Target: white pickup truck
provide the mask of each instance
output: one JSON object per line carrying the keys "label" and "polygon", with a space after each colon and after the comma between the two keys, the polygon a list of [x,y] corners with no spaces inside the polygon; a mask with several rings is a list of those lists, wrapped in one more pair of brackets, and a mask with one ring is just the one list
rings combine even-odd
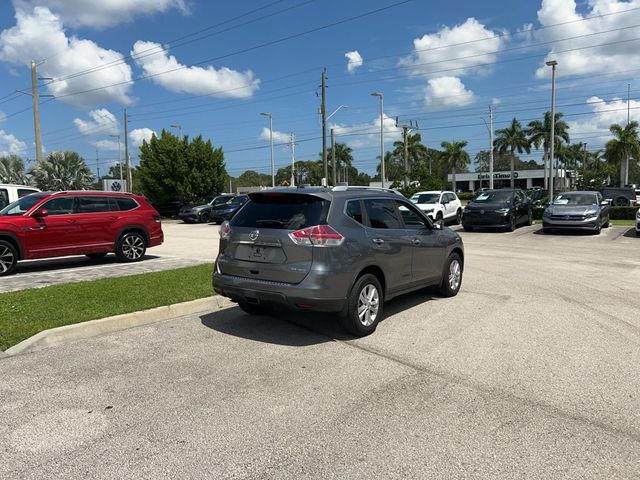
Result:
{"label": "white pickup truck", "polygon": [[455,221],[456,224],[460,224],[462,217],[462,206],[460,200],[454,192],[450,191],[425,191],[416,193],[409,199],[434,221],[441,220],[445,222]]}
{"label": "white pickup truck", "polygon": [[0,184],[0,210],[7,206],[9,204],[27,195],[34,193],[41,191],[34,187],[26,186],[22,185],[6,184]]}

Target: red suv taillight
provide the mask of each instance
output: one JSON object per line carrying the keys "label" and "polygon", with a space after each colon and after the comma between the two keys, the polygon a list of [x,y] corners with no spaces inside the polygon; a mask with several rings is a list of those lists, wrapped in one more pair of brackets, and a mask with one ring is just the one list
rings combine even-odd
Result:
{"label": "red suv taillight", "polygon": [[219,231],[220,239],[228,239],[229,235],[230,235],[231,229],[230,225],[228,221],[224,221],[221,225]]}
{"label": "red suv taillight", "polygon": [[293,242],[299,245],[320,246],[335,246],[339,245],[344,241],[344,237],[334,229],[328,225],[318,225],[295,231],[288,236],[293,240]]}

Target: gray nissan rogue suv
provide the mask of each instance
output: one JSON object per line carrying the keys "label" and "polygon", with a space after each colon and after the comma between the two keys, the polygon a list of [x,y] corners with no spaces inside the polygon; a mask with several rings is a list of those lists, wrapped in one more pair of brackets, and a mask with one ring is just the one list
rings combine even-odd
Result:
{"label": "gray nissan rogue suv", "polygon": [[401,294],[436,284],[442,296],[455,296],[460,289],[464,262],[463,242],[458,234],[439,223],[434,223],[408,200],[387,190],[340,187],[328,188],[312,187],[276,189],[250,194],[250,199],[229,222],[225,222],[220,229],[220,247],[213,274],[213,287],[216,292],[238,303],[241,309],[252,314],[266,313],[275,305],[284,305],[295,309],[340,313],[344,327],[357,336],[373,333],[382,316],[383,302]]}

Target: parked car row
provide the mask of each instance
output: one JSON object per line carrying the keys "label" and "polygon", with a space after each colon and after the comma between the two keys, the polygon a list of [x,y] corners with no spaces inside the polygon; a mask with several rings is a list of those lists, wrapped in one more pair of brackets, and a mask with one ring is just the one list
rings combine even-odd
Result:
{"label": "parked car row", "polygon": [[180,209],[179,216],[185,223],[207,223],[212,222],[217,224],[229,219],[248,201],[249,197],[245,195],[223,194],[215,197],[209,202],[201,205],[191,206],[186,206]]}

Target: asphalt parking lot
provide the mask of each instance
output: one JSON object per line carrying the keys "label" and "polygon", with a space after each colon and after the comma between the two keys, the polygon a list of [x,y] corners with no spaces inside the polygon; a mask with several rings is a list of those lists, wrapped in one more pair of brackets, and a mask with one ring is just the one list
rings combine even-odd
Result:
{"label": "asphalt parking lot", "polygon": [[171,320],[0,360],[0,478],[507,478],[636,479],[640,477],[640,308],[640,241],[628,227],[611,227],[598,236],[580,234],[543,236],[536,225],[511,232],[462,232],[466,248],[466,268],[461,292],[456,298],[442,299],[425,290],[388,302],[387,317],[372,336],[356,340],[343,334],[333,317],[282,312],[266,318],[246,315],[237,308]]}

